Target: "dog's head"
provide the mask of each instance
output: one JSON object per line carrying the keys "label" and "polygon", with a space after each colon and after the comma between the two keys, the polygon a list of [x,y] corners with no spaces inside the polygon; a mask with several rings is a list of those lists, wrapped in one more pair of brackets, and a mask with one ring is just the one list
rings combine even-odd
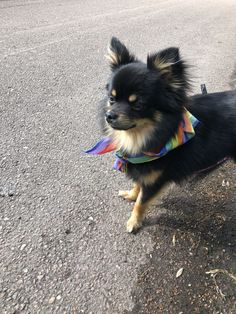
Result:
{"label": "dog's head", "polygon": [[[108,98],[107,98],[104,112],[107,129],[110,135],[116,138],[120,143],[125,141],[129,135],[136,138],[136,142],[140,140],[140,143],[146,141],[149,133],[165,120],[165,117],[169,117],[182,112],[186,98],[186,92],[188,85],[185,72],[186,67],[184,63],[180,58],[178,48],[169,48],[147,56],[147,64],[138,61],[118,39],[113,37],[108,50],[108,57],[112,73],[111,77],[107,85]],[[134,142],[122,146],[126,149],[128,148],[123,146],[134,146]],[[132,151],[137,152],[138,148]],[[143,136],[143,140],[139,139]]]}

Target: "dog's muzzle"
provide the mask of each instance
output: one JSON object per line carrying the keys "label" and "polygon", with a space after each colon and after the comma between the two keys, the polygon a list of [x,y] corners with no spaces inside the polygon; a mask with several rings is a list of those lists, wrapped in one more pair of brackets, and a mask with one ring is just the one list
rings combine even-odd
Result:
{"label": "dog's muzzle", "polygon": [[107,111],[109,112],[106,112],[105,116],[107,123],[111,125],[115,123],[117,121],[118,117],[118,115],[112,111]]}

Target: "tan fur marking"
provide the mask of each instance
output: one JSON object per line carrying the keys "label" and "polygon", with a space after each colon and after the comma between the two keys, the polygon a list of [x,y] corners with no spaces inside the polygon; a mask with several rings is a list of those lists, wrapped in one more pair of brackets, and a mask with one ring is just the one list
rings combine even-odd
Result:
{"label": "tan fur marking", "polygon": [[133,187],[134,188],[128,191],[119,191],[119,194],[118,195],[129,201],[136,201],[137,198],[140,191],[140,187],[136,182]]}
{"label": "tan fur marking", "polygon": [[108,48],[108,53],[105,57],[108,59],[111,64],[118,65],[120,61],[120,56],[112,50],[110,46]]}
{"label": "tan fur marking", "polygon": [[133,94],[128,97],[128,101],[131,102],[131,103],[136,101],[137,100],[137,96],[134,94]]}
{"label": "tan fur marking", "polygon": [[142,176],[141,180],[142,184],[147,185],[153,185],[151,184],[155,183],[162,173],[161,171],[151,171],[148,175]]}
{"label": "tan fur marking", "polygon": [[139,228],[140,227],[141,227],[142,220],[142,216],[144,212],[143,204],[142,206],[141,203],[142,192],[141,189],[138,195],[137,199],[133,208],[132,213],[128,221],[127,222],[127,231],[130,233]]}
{"label": "tan fur marking", "polygon": [[[136,127],[132,129],[128,130],[115,130],[107,124],[106,130],[107,136],[112,138],[118,149],[121,149],[128,153],[132,154],[136,154],[141,152],[142,148],[147,142],[152,135],[155,129],[155,126],[160,122],[162,118],[162,114],[160,112],[156,112],[154,118],[155,122],[148,119],[140,119],[132,121],[136,124]],[[119,119],[122,119],[122,121],[128,124],[132,122],[123,114],[119,114]]]}
{"label": "tan fur marking", "polygon": [[170,84],[172,88],[177,90],[181,88],[183,85],[183,84],[180,80],[179,82],[175,81],[176,82],[170,82]]}
{"label": "tan fur marking", "polygon": [[165,60],[158,58],[156,60],[155,58],[154,64],[157,69],[161,71],[161,73],[164,73],[162,74],[166,73],[171,72],[171,65],[174,63],[166,62]]}
{"label": "tan fur marking", "polygon": [[152,121],[148,120],[149,122],[126,131],[124,130],[115,130],[108,126],[107,131],[108,129],[108,135],[112,137],[114,141],[118,148],[123,150],[131,154],[136,154],[140,152],[142,148],[150,138],[154,131],[154,124]]}
{"label": "tan fur marking", "polygon": [[115,97],[117,96],[117,93],[115,89],[112,89],[111,94],[114,98]]}
{"label": "tan fur marking", "polygon": [[171,76],[172,70],[171,66],[179,62],[180,60],[176,62],[166,62],[166,60],[158,58],[156,58],[154,62],[154,64],[155,68],[159,70],[161,74],[169,74],[169,83],[172,88],[176,90],[180,89],[183,85],[183,82],[175,77],[173,77]]}
{"label": "tan fur marking", "polygon": [[161,112],[158,112],[158,111],[154,114],[154,118],[156,122],[161,122],[162,118],[162,116]]}
{"label": "tan fur marking", "polygon": [[140,191],[137,199],[133,208],[133,210],[131,216],[127,222],[127,231],[130,233],[136,230],[141,227],[143,218],[148,207],[157,197],[160,198],[164,193],[165,195],[167,191],[168,185],[166,185],[155,195],[147,202],[143,204],[141,204],[142,192],[142,188]]}

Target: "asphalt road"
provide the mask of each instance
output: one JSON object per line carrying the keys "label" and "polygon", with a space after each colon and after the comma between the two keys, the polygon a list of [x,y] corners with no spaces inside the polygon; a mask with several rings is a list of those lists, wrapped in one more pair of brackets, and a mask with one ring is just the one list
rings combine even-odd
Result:
{"label": "asphalt road", "polygon": [[[229,89],[236,60],[236,0],[185,1],[169,0],[114,1],[36,0],[2,0],[0,4],[0,251],[0,313],[151,313],[235,313],[235,281],[225,272],[212,277],[204,272],[213,269],[224,269],[232,274],[236,272],[235,243],[235,165],[229,163],[201,182],[192,182],[180,188],[175,187],[162,204],[155,204],[145,226],[136,236],[125,233],[125,224],[132,207],[117,197],[118,190],[129,185],[122,175],[112,171],[113,156],[106,156],[95,158],[80,152],[95,143],[101,137],[96,117],[97,105],[102,96],[109,71],[104,55],[110,36],[116,35],[144,60],[147,52],[171,46],[179,46],[182,54],[192,65],[194,92],[199,92],[201,83],[206,83],[209,92]],[[176,279],[176,272],[183,267],[183,274]]]}

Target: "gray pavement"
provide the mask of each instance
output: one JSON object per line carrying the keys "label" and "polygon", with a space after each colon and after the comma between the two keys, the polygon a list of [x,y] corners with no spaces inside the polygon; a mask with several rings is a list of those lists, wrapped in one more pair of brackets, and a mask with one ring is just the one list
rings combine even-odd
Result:
{"label": "gray pavement", "polygon": [[[230,162],[208,179],[179,188],[174,187],[163,203],[154,205],[145,226],[137,235],[126,234],[125,223],[130,214],[131,205],[120,200],[117,195],[118,190],[129,185],[122,175],[112,171],[113,156],[93,157],[82,154],[82,149],[90,147],[101,136],[96,118],[98,102],[104,93],[104,88],[109,71],[104,55],[108,41],[113,34],[118,37],[144,60],[146,53],[170,46],[179,46],[182,54],[193,66],[193,92],[199,92],[201,83],[205,82],[209,91],[218,91],[230,88],[231,77],[236,61],[236,2],[232,0],[189,1],[165,0],[118,1],[34,0],[2,0],[0,4],[0,250],[0,313],[187,313],[233,313],[235,309],[235,286],[232,278],[221,273],[217,278],[204,274],[208,269],[223,268],[232,273],[236,271],[235,258],[235,166]],[[176,273],[180,267],[184,268],[183,274],[176,279]],[[229,181],[229,185],[222,185],[223,180]],[[173,248],[173,235],[177,242]]]}

